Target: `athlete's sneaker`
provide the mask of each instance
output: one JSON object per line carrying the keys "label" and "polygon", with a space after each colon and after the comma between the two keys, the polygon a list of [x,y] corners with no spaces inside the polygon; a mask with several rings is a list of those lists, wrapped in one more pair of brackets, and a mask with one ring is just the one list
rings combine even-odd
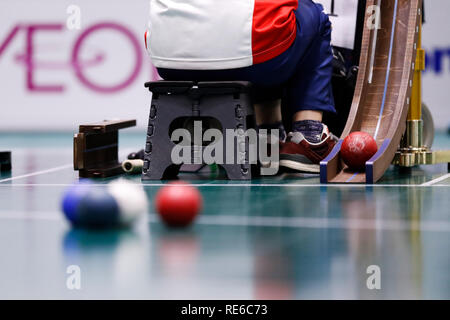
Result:
{"label": "athlete's sneaker", "polygon": [[319,143],[312,143],[307,140],[301,132],[295,132],[289,133],[287,140],[282,146],[280,150],[280,166],[283,167],[298,171],[314,173],[320,173],[320,162],[327,157],[337,143],[338,139],[330,133],[327,126],[323,124],[322,139]]}

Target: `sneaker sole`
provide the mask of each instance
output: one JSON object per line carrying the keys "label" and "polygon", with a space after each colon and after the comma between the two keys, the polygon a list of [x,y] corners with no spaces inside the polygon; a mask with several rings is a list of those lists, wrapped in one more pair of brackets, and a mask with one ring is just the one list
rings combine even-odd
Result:
{"label": "sneaker sole", "polygon": [[318,164],[307,164],[291,160],[280,160],[280,167],[286,167],[297,171],[315,173],[320,173],[320,165]]}

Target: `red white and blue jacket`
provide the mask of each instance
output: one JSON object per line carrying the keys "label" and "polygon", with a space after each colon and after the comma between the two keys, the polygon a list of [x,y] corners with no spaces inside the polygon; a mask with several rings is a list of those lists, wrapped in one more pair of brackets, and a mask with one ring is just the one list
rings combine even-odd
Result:
{"label": "red white and blue jacket", "polygon": [[279,55],[289,48],[295,39],[297,29],[296,18],[294,12],[298,6],[298,0],[150,0],[150,16],[149,27],[145,35],[146,46],[155,66],[161,68],[203,70],[228,69],[245,67],[264,62]]}

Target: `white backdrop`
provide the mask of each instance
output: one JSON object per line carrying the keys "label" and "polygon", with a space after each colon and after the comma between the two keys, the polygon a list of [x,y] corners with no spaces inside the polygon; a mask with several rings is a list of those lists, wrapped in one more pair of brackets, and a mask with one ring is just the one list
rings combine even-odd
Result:
{"label": "white backdrop", "polygon": [[[16,0],[12,1],[0,0],[0,131],[19,130],[76,130],[78,124],[112,118],[137,118],[140,129],[146,126],[150,96],[143,86],[145,81],[154,80],[156,76],[144,48],[143,35],[147,25],[148,9],[148,0],[119,1],[101,0]],[[427,21],[424,32],[424,46],[428,51],[429,63],[424,79],[424,99],[434,113],[436,125],[443,128],[450,124],[450,110],[448,106],[450,95],[450,22],[446,17],[450,9],[450,0],[428,0],[426,9]],[[332,18],[335,24],[333,37],[335,42],[348,41],[354,36],[350,28],[341,29],[342,20]],[[70,4],[80,7],[81,29],[70,30],[66,24],[68,18],[73,16],[74,11],[66,12]],[[338,0],[335,10],[339,16],[343,2],[351,8],[355,0]],[[340,14],[348,20],[352,21],[352,14]],[[330,0],[321,0],[328,9]]]}
{"label": "white backdrop", "polygon": [[[141,127],[146,126],[150,96],[143,83],[152,79],[153,75],[150,61],[145,51],[144,40],[148,14],[148,1],[140,0],[127,1],[93,0],[41,0],[37,1],[25,0],[0,0],[0,130],[75,130],[80,123],[116,118],[136,118]],[[67,9],[71,4],[77,4],[81,10],[81,30],[69,30],[66,25]],[[8,36],[12,34],[15,27],[17,31],[5,48],[5,42]],[[74,58],[77,41],[80,43],[79,58]],[[27,80],[31,72],[31,81]]]}
{"label": "white backdrop", "polygon": [[448,17],[450,13],[450,1],[446,0],[426,0],[425,5],[425,11],[426,23],[424,26],[423,41],[423,45],[427,53],[427,69],[423,79],[423,101],[431,108],[436,126],[442,128],[450,126],[450,21]]}

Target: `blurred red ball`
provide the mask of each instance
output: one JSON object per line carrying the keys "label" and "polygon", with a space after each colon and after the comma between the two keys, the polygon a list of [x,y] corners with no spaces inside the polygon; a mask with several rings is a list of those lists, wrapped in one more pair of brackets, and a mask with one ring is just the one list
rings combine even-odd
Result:
{"label": "blurred red ball", "polygon": [[201,210],[203,205],[202,197],[197,188],[185,182],[172,182],[160,189],[156,195],[155,202],[156,210],[163,221],[168,225],[174,227],[183,227],[191,224]]}
{"label": "blurred red ball", "polygon": [[365,171],[365,163],[369,160],[375,155],[378,150],[377,144],[375,140],[372,136],[365,132],[353,132],[345,138],[342,144],[341,151],[341,156],[345,164],[351,169],[357,171]]}

